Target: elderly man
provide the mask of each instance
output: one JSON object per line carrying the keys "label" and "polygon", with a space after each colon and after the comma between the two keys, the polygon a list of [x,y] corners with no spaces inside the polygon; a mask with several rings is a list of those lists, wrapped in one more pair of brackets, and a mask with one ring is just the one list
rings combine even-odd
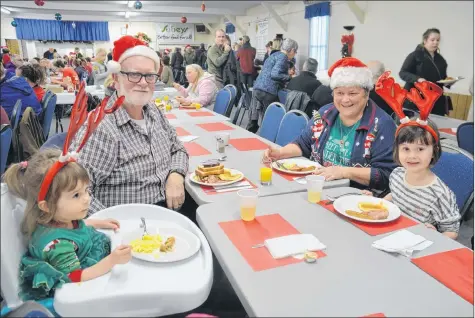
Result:
{"label": "elderly man", "polygon": [[316,74],[318,66],[318,61],[312,58],[308,58],[304,63],[303,67],[303,71],[297,76],[291,79],[288,84],[287,89],[291,90],[295,90],[305,92],[310,98],[314,92],[322,83],[316,78]]}
{"label": "elderly man", "polygon": [[[91,191],[92,199],[89,213],[93,213],[105,208],[121,204],[138,203],[165,205],[169,208],[178,209],[183,205],[185,196],[184,179],[188,169],[188,155],[184,147],[177,137],[175,130],[164,116],[151,101],[155,84],[158,79],[160,60],[157,54],[143,42],[131,36],[125,36],[114,42],[113,60],[108,63],[108,69],[113,75],[117,91],[109,100],[109,105],[113,104],[118,96],[125,96],[124,104],[114,113],[107,115],[79,154],[78,162],[88,170],[91,180]],[[82,138],[82,131],[71,146],[71,150],[75,149]]]}
{"label": "elderly man", "polygon": [[[373,84],[375,84],[379,78],[385,71],[385,67],[383,63],[375,60],[376,61],[370,61],[366,64],[371,71],[373,76]],[[375,88],[373,87],[369,95],[370,99],[373,100],[376,104],[378,106],[385,112],[390,115],[394,112],[393,111],[385,101],[375,92]]]}
{"label": "elderly man", "polygon": [[249,87],[252,87],[253,83],[253,78],[255,70],[254,65],[254,60],[256,56],[256,49],[250,45],[250,38],[246,35],[242,37],[243,46],[239,50],[236,57],[239,62],[241,70],[241,81]]}
{"label": "elderly man", "polygon": [[219,89],[224,88],[223,73],[224,67],[227,61],[230,50],[231,52],[231,47],[226,42],[226,35],[223,29],[218,29],[215,34],[215,44],[208,49],[207,55],[208,73],[215,75],[216,83]]}

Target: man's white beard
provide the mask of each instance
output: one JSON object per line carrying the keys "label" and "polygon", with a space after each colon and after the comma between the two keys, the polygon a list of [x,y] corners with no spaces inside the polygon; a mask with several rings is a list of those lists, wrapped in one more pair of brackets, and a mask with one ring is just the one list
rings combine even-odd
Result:
{"label": "man's white beard", "polygon": [[141,96],[129,96],[132,94],[125,94],[125,101],[126,105],[134,107],[141,107],[150,102],[152,96],[148,97],[149,94],[144,94]]}

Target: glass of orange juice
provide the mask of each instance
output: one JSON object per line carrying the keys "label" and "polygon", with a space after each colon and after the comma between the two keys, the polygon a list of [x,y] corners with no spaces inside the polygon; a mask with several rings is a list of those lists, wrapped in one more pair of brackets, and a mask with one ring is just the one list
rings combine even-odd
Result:
{"label": "glass of orange juice", "polygon": [[168,112],[172,110],[172,105],[169,103],[167,103],[166,106],[166,111]]}
{"label": "glass of orange juice", "polygon": [[320,202],[321,198],[321,194],[323,189],[325,178],[324,176],[310,175],[305,177],[305,178],[307,182],[307,197],[309,202],[312,203],[316,203]]}
{"label": "glass of orange juice", "polygon": [[165,95],[163,99],[165,99],[163,100],[167,102],[169,100],[169,96],[167,95],[166,96]]}
{"label": "glass of orange juice", "polygon": [[244,221],[252,221],[255,219],[256,211],[258,197],[259,191],[252,189],[244,189],[246,190],[241,190],[237,192],[240,199],[240,209],[241,219]]}
{"label": "glass of orange juice", "polygon": [[263,165],[260,169],[260,181],[262,185],[267,186],[272,184],[272,168],[268,165]]}

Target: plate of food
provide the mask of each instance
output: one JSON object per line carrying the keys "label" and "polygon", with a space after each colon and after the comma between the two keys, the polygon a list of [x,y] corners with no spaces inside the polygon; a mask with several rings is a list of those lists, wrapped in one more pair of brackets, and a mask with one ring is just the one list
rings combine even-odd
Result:
{"label": "plate of food", "polygon": [[382,223],[394,221],[401,216],[401,211],[396,205],[386,200],[379,198],[369,196],[357,195],[350,195],[341,197],[334,201],[333,206],[337,212],[347,217],[358,221],[370,223]]}
{"label": "plate of food", "polygon": [[272,167],[277,170],[285,173],[299,175],[304,175],[312,173],[319,165],[318,163],[306,159],[294,158],[289,159],[285,159],[272,162]]}
{"label": "plate of food", "polygon": [[462,79],[464,79],[464,77],[460,76],[458,77],[448,77],[445,79],[438,81],[437,82],[437,83],[446,84],[452,84]]}
{"label": "plate of food", "polygon": [[198,166],[195,170],[190,176],[190,180],[195,183],[206,186],[223,186],[232,184],[240,181],[244,178],[244,174],[238,170],[225,168],[223,164],[215,160],[205,162]]}
{"label": "plate of food", "polygon": [[148,234],[144,236],[144,230],[140,228],[124,234],[122,243],[132,246],[132,256],[139,259],[151,262],[166,263],[180,261],[188,258],[194,255],[200,248],[201,243],[198,237],[186,229],[180,228],[159,228],[147,227]]}

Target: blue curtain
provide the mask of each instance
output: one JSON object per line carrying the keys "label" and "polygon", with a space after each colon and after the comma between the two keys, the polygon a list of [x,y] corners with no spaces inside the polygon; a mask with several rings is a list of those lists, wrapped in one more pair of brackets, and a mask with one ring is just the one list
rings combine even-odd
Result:
{"label": "blue curtain", "polygon": [[330,16],[330,2],[322,2],[324,3],[319,3],[311,5],[305,7],[305,19],[310,19],[314,17],[321,16]]}
{"label": "blue curtain", "polygon": [[232,24],[226,24],[226,34],[230,34],[235,33],[235,26]]}
{"label": "blue curtain", "polygon": [[41,20],[35,19],[27,19],[13,18],[17,23],[16,32],[17,38],[21,40],[45,40],[68,41],[110,41],[108,26],[108,22],[90,22],[82,21],[74,22],[77,28],[73,28],[72,21]]}

